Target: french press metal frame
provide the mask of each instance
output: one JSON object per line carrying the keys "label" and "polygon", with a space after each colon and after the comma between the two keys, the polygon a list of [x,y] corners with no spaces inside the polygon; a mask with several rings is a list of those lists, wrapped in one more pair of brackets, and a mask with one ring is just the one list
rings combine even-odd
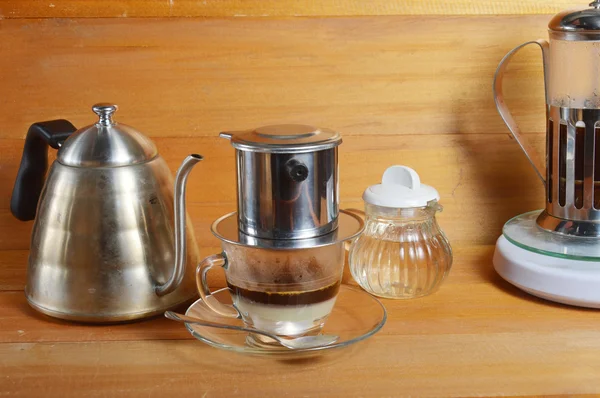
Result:
{"label": "french press metal frame", "polygon": [[[562,99],[549,95],[553,82],[549,76],[554,65],[550,65],[553,41],[582,42],[600,42],[600,1],[595,1],[589,5],[594,8],[575,12],[566,12],[557,15],[549,24],[550,43],[543,39],[526,42],[511,50],[501,61],[495,73],[493,88],[496,106],[503,120],[527,156],[545,186],[546,196],[546,207],[537,220],[537,224],[545,230],[565,235],[584,237],[600,237],[600,101],[586,100],[583,106],[571,106],[570,98]],[[502,89],[503,75],[510,59],[521,49],[530,44],[537,44],[542,51],[544,70],[546,101],[546,167],[526,141],[505,103]],[[562,62],[576,62],[565,58]],[[599,68],[596,76],[600,76]]]}

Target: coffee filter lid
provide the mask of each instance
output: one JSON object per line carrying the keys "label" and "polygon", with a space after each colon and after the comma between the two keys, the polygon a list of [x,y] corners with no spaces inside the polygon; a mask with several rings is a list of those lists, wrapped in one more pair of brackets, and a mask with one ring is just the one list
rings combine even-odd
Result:
{"label": "coffee filter lid", "polygon": [[342,140],[338,132],[324,128],[319,128],[307,125],[289,124],[284,124],[280,125],[273,125],[260,127],[253,130],[233,132],[221,132],[220,136],[231,140],[231,144],[238,150],[250,151],[268,153],[302,153],[319,151],[333,148],[341,144]]}
{"label": "coffee filter lid", "polygon": [[395,165],[388,168],[384,173],[382,179],[382,183],[368,187],[363,194],[363,200],[368,203],[379,206],[394,208],[403,208],[422,207],[427,206],[430,201],[435,200],[439,200],[439,194],[436,189],[428,185],[421,184],[419,176],[414,170],[408,167],[399,165]]}

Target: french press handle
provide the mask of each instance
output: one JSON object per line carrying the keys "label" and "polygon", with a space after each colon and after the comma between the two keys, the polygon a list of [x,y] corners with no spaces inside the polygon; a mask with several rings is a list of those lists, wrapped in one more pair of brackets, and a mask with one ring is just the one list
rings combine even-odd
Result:
{"label": "french press handle", "polygon": [[502,88],[502,84],[505,70],[511,58],[521,49],[530,44],[535,44],[539,46],[542,51],[544,72],[546,104],[548,103],[547,96],[547,55],[549,44],[546,40],[540,39],[521,44],[506,54],[499,64],[494,76],[493,90],[495,103],[498,111],[504,122],[526,155],[542,182],[546,185],[545,174],[545,167],[544,163],[540,161],[539,157],[536,151],[530,147],[505,103]]}
{"label": "french press handle", "polygon": [[25,141],[22,157],[12,193],[10,206],[11,212],[16,218],[22,221],[29,221],[35,218],[38,203],[44,184],[46,172],[48,168],[48,146],[58,150],[62,144],[76,129],[69,121],[61,119],[36,123],[29,128]]}

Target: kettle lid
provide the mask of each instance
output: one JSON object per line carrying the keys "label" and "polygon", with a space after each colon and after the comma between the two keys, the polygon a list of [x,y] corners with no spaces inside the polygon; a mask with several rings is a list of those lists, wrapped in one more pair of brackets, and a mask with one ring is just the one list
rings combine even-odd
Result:
{"label": "kettle lid", "polygon": [[157,156],[158,152],[156,147],[150,139],[130,126],[116,122],[112,119],[113,113],[117,111],[117,105],[106,103],[98,103],[91,108],[100,118],[95,124],[81,128],[70,136],[61,147],[57,155],[57,159],[61,164],[78,167],[114,167],[132,165],[147,162]]}
{"label": "kettle lid", "polygon": [[576,34],[600,35],[600,0],[596,0],[589,4],[589,8],[576,9],[566,10],[554,16],[549,23],[548,27],[551,32],[556,32],[560,35],[561,31],[565,35],[564,39],[585,40],[584,36],[572,35]]}

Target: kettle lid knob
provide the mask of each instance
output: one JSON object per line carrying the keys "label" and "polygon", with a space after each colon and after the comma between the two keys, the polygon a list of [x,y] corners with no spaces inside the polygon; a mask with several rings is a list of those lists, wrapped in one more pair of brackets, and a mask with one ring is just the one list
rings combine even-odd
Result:
{"label": "kettle lid knob", "polygon": [[97,114],[99,119],[96,123],[82,128],[75,132],[64,142],[57,155],[57,159],[62,165],[78,167],[112,167],[133,165],[147,162],[155,158],[158,154],[156,147],[152,141],[141,133],[128,125],[116,122],[112,119],[113,113],[118,110],[118,106],[111,103],[98,103],[92,106],[93,112]]}
{"label": "kettle lid knob", "polygon": [[115,125],[115,123],[112,119],[112,114],[118,110],[118,106],[114,104],[106,103],[98,103],[92,106],[93,112],[97,114],[99,118],[98,124],[105,126]]}

